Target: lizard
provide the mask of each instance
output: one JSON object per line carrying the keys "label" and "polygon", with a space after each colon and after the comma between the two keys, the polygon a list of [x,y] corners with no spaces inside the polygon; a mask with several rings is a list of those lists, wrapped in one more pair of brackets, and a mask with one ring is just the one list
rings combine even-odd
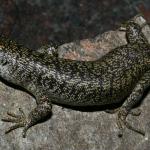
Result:
{"label": "lizard", "polygon": [[52,111],[52,104],[65,104],[71,106],[77,106],[81,107],[90,106],[101,106],[121,103],[121,106],[117,110],[117,124],[120,130],[120,135],[122,135],[124,126],[145,136],[145,132],[131,125],[127,120],[128,114],[139,115],[139,113],[133,112],[132,108],[140,102],[144,92],[148,89],[150,82],[150,45],[142,32],[142,27],[140,26],[132,20],[129,20],[125,25],[127,44],[113,49],[101,58],[94,61],[81,61],[59,58],[57,54],[57,49],[52,46],[50,48],[46,47],[44,52],[34,52],[30,49],[26,48],[7,38],[2,36],[0,38],[0,77],[8,82],[21,87],[30,93],[35,97],[37,105],[27,116],[20,107],[19,109],[19,114],[12,112],[7,112],[8,117],[3,117],[1,121],[15,123],[7,129],[5,133],[8,133],[17,128],[23,127],[22,136],[25,138],[29,128],[38,123],[45,118],[50,118]]}

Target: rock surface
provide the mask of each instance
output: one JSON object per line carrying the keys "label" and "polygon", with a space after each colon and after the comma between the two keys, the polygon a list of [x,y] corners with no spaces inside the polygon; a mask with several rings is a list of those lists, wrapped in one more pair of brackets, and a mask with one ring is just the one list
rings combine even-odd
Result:
{"label": "rock surface", "polygon": [[[126,129],[122,138],[118,138],[117,134],[118,130],[116,123],[116,114],[108,114],[100,110],[88,110],[82,111],[69,108],[63,108],[60,106],[53,105],[53,114],[52,118],[45,122],[37,125],[33,127],[28,131],[27,138],[22,138],[21,136],[22,128],[18,129],[6,135],[4,133],[5,129],[11,125],[0,121],[0,149],[13,150],[11,149],[18,150],[38,150],[42,149],[51,150],[113,150],[128,150],[130,149],[139,150],[143,149],[146,150],[150,148],[150,114],[149,116],[150,108],[150,95],[147,95],[142,102],[142,105],[140,106],[142,113],[139,117],[135,117],[129,116],[128,120],[140,128],[144,129],[146,132],[146,136],[144,137],[130,130]],[[98,36],[93,39],[87,39],[76,42],[69,43],[59,46],[59,57],[69,58],[70,59],[91,60],[98,59],[112,49],[121,45],[126,44],[125,33],[117,30],[115,31],[110,31]],[[22,107],[25,113],[29,113],[32,108],[36,106],[35,100],[31,96],[26,93],[13,88],[8,86],[3,83],[0,83],[0,119],[4,115],[6,115],[7,109],[18,113],[18,108]],[[143,32],[146,35],[148,40],[150,41],[150,29],[147,25],[143,28]],[[134,21],[140,24],[144,23],[146,21],[141,17],[136,17]],[[80,55],[82,52],[82,56]]]}

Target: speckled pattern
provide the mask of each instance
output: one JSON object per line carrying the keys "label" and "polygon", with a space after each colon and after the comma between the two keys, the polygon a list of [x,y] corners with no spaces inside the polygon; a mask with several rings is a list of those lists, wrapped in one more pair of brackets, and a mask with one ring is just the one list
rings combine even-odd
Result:
{"label": "speckled pattern", "polygon": [[131,126],[126,121],[126,117],[130,112],[131,110],[139,101],[144,92],[150,84],[149,76],[150,76],[149,68],[150,56],[150,46],[141,31],[141,27],[132,21],[129,21],[126,25],[126,33],[128,44],[117,48],[113,50],[100,59],[95,61],[78,61],[59,58],[48,51],[54,50],[57,54],[57,48],[53,48],[45,49],[43,53],[39,52],[34,52],[19,45],[14,42],[3,37],[0,38],[0,76],[7,81],[22,87],[34,95],[37,100],[37,107],[26,117],[21,109],[20,110],[21,115],[17,115],[12,113],[8,113],[9,117],[14,117],[14,119],[9,118],[5,118],[2,120],[16,123],[15,125],[9,128],[7,132],[19,127],[24,127],[23,134],[25,138],[27,129],[50,115],[51,111],[51,103],[68,104],[66,105],[81,106],[101,105],[119,103],[124,102],[118,113],[118,125],[121,130],[124,124],[128,127],[142,134],[145,133]]}

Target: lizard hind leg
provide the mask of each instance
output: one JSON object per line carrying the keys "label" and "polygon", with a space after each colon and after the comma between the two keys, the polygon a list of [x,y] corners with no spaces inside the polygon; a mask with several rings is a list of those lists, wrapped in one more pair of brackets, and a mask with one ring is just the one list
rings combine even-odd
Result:
{"label": "lizard hind leg", "polygon": [[140,129],[134,128],[134,127],[130,125],[130,123],[126,121],[126,118],[128,114],[131,114],[133,116],[139,116],[141,114],[141,110],[137,108],[137,109],[129,111],[126,111],[126,109],[120,108],[115,108],[117,109],[109,110],[105,110],[106,113],[113,114],[118,113],[117,124],[120,130],[118,136],[121,137],[122,137],[123,133],[123,126],[125,125],[127,128],[139,133],[143,135],[145,135],[145,132]]}
{"label": "lizard hind leg", "polygon": [[37,124],[45,119],[50,118],[51,114],[51,112],[52,106],[50,101],[45,97],[37,101],[40,103],[38,103],[36,108],[31,111],[28,116],[26,116],[21,108],[19,110],[20,114],[18,115],[11,112],[9,112],[7,113],[9,117],[6,117],[2,119],[2,121],[7,122],[16,123],[5,131],[6,134],[10,132],[15,129],[22,127],[24,127],[22,134],[22,135],[25,139],[26,135],[26,133],[29,128]]}
{"label": "lizard hind leg", "polygon": [[129,96],[125,101],[118,111],[118,118],[117,122],[119,129],[120,127],[121,134],[119,135],[122,135],[123,127],[124,126],[128,127],[127,128],[139,133],[143,135],[145,135],[145,132],[140,129],[138,129],[132,126],[126,119],[126,116],[127,118],[128,114],[131,114],[135,116],[136,116],[140,115],[140,111],[139,110],[136,112],[132,113],[132,109],[135,105],[139,103],[144,93],[144,91],[145,91],[149,88],[150,84],[150,70],[146,72],[141,78],[136,85],[132,91],[132,92]]}

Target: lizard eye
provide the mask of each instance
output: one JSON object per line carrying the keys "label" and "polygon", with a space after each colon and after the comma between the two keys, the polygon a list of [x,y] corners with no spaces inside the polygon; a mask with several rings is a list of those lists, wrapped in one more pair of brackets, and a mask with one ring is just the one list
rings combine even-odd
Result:
{"label": "lizard eye", "polygon": [[6,60],[2,60],[1,65],[4,66],[8,64],[8,63]]}

